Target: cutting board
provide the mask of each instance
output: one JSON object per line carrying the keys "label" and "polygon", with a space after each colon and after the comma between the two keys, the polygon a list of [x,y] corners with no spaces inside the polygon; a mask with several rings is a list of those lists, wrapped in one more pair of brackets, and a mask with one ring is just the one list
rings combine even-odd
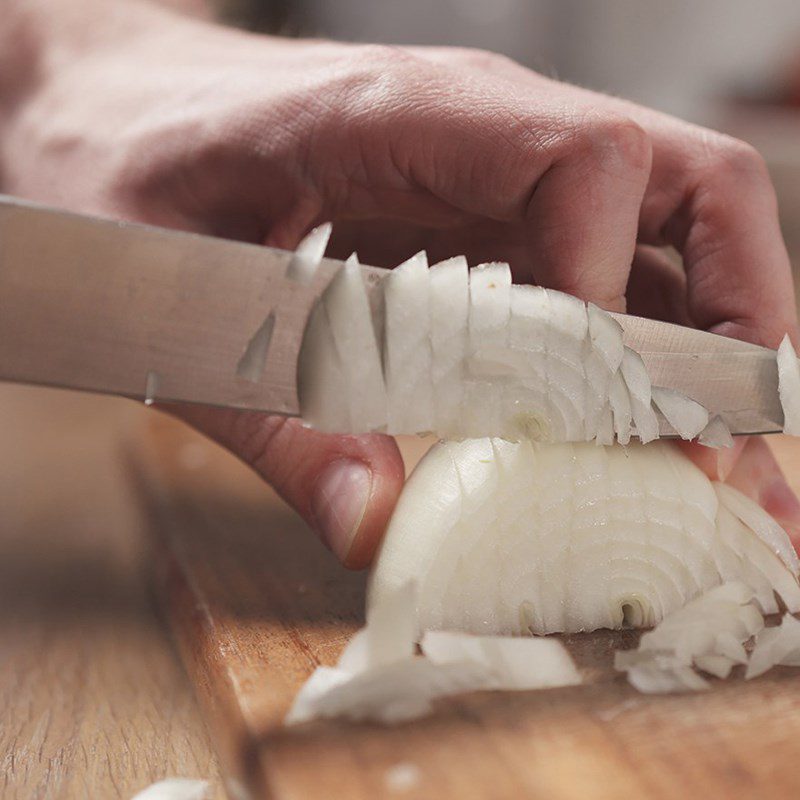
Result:
{"label": "cutting board", "polygon": [[[477,693],[441,702],[432,717],[393,727],[328,720],[286,729],[281,722],[297,691],[316,666],[333,664],[352,633],[363,624],[365,575],[345,572],[292,512],[241,463],[178,423],[154,412],[134,449],[132,463],[154,541],[153,569],[158,596],[226,774],[232,800],[286,800],[412,798],[419,800],[484,800],[598,800],[682,798],[800,798],[800,671],[780,667],[749,683],[739,676],[714,685],[708,693],[662,696],[639,695],[611,666],[613,650],[634,644],[636,634],[604,632],[563,637],[585,676],[583,686],[526,693]],[[781,461],[800,489],[800,442],[774,439]]]}

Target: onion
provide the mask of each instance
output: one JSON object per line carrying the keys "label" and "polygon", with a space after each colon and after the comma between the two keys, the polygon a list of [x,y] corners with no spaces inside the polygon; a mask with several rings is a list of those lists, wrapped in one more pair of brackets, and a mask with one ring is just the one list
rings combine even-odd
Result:
{"label": "onion", "polygon": [[[385,338],[384,367],[388,400],[388,434],[432,432],[434,426],[433,393],[431,381],[432,358],[431,345],[430,285],[426,254],[421,252],[394,269],[384,280],[385,320]],[[361,391],[359,386],[351,386],[350,393],[357,393]]]}
{"label": "onion", "polygon": [[[451,439],[497,435],[510,441],[526,439],[560,442],[628,443],[634,433],[645,443],[659,436],[658,420],[651,404],[651,383],[641,356],[623,345],[622,327],[608,314],[569,295],[539,287],[512,286],[510,268],[504,263],[482,264],[469,271],[462,257],[447,260],[428,270],[425,254],[421,252],[391,272],[380,285],[383,296],[375,300],[383,316],[367,314],[368,303],[355,258],[338,274],[310,316],[297,369],[301,414],[307,423],[327,432],[435,433]],[[705,409],[678,394],[663,389],[655,395],[683,437],[697,432]],[[319,256],[321,237],[317,236],[313,250]],[[247,370],[260,376],[261,367]]]}
{"label": "onion", "polygon": [[639,437],[642,443],[646,443],[658,438],[659,434],[657,419],[651,405],[651,387],[650,380],[641,356],[630,348],[625,347],[621,364],[621,372],[629,392],[632,417]]}
{"label": "onion", "polygon": [[706,429],[709,421],[708,411],[700,404],[678,391],[666,388],[653,386],[652,391],[652,399],[653,403],[681,438],[687,440],[693,439]]}
{"label": "onion", "polygon": [[526,441],[515,444],[494,438],[436,444],[416,468],[402,492],[371,575],[367,602],[373,606],[413,578],[419,588],[415,630],[455,630],[484,635],[540,634],[651,625],[723,581],[740,581],[767,606],[776,590],[790,609],[800,603],[796,564],[787,535],[763,510],[756,513],[730,486],[717,487],[671,443],[631,444],[628,448],[600,447],[587,443],[548,445]]}
{"label": "onion", "polygon": [[322,302],[345,384],[358,387],[349,404],[350,425],[347,431],[355,432],[365,427],[371,430],[383,430],[387,422],[387,398],[381,361],[368,298],[357,257],[353,254],[335,277],[323,295]]}
{"label": "onion", "polygon": [[728,427],[721,416],[715,415],[700,433],[698,438],[699,444],[713,448],[731,447],[734,445],[732,436]]}
{"label": "onion", "polygon": [[210,786],[207,781],[194,779],[180,778],[172,778],[162,780],[153,784],[136,794],[132,800],[206,800],[210,795]]}
{"label": "onion", "polygon": [[800,435],[800,368],[795,351],[787,333],[780,344],[777,354],[777,360],[779,391],[779,395],[784,414],[784,432],[790,435],[796,436]]}
{"label": "onion", "polygon": [[747,662],[742,643],[763,628],[763,617],[752,603],[753,591],[743,583],[733,582],[716,587],[671,613],[653,630],[643,635],[636,650],[615,653],[615,668],[627,672],[629,681],[641,692],[654,693],[687,690],[702,690],[708,688],[708,683],[691,670],[692,665],[718,677],[727,677],[735,664]]}
{"label": "onion", "polygon": [[296,282],[306,285],[311,283],[325,252],[332,230],[331,223],[324,223],[311,231],[298,245],[287,269],[287,277]]}
{"label": "onion", "polygon": [[800,666],[800,622],[789,614],[785,614],[780,625],[772,628],[766,628],[758,634],[745,675],[746,679],[754,678],[764,673],[776,665]]}
{"label": "onion", "polygon": [[449,664],[467,662],[482,665],[490,673],[492,688],[508,690],[527,690],[580,684],[581,679],[572,659],[561,643],[551,638],[518,638],[491,636],[482,637],[454,632],[428,631],[422,638],[421,647],[425,656],[435,664]]}
{"label": "onion", "polygon": [[458,435],[462,428],[461,415],[464,393],[463,378],[464,364],[468,347],[469,279],[466,258],[456,257],[433,265],[430,270],[430,299],[432,356],[431,379],[433,384],[435,429],[441,436]]}
{"label": "onion", "polygon": [[423,657],[414,656],[415,589],[413,582],[385,595],[383,603],[372,606],[368,613],[366,627],[357,633],[343,652],[336,667],[318,667],[301,689],[285,719],[287,725],[297,724],[317,718],[345,717],[356,720],[373,720],[389,724],[416,718],[429,713],[436,698],[473,690],[542,688],[580,683],[580,678],[569,655],[560,643],[550,640],[511,641],[500,639],[488,641],[458,634],[431,634],[423,640]]}

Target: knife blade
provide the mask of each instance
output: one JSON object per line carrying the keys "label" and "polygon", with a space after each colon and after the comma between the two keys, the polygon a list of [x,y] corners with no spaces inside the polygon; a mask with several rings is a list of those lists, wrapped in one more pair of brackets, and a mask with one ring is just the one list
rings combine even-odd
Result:
{"label": "knife blade", "polygon": [[[119,395],[150,402],[186,402],[291,415],[299,414],[296,380],[297,359],[309,312],[342,264],[325,257],[309,283],[294,277],[292,252],[138,224],[100,219],[0,196],[0,379]],[[779,432],[784,418],[777,396],[776,351],[676,325],[617,313],[626,344],[640,352],[654,384],[679,390],[723,416],[734,434]],[[386,269],[361,267],[373,300]],[[664,436],[673,430],[662,421]]]}

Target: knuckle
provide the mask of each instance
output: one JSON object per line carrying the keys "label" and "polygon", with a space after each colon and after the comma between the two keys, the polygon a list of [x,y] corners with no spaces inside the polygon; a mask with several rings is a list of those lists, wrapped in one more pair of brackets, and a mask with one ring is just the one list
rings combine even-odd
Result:
{"label": "knuckle", "polygon": [[501,54],[479,48],[457,47],[447,49],[452,63],[484,71],[510,66],[514,64],[513,60]]}
{"label": "knuckle", "polygon": [[616,171],[649,173],[652,160],[652,142],[648,133],[638,124],[628,117],[604,115],[586,120],[579,133],[579,145],[594,160],[605,168],[611,168]]}
{"label": "knuckle", "polygon": [[706,171],[711,173],[715,177],[749,181],[761,183],[769,183],[770,179],[765,160],[753,146],[746,142],[731,137],[719,135],[709,147],[704,166]]}

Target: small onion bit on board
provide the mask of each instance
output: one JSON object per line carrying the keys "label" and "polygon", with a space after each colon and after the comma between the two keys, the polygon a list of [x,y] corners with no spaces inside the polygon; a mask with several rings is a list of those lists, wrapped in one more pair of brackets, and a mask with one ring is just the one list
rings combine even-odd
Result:
{"label": "small onion bit on board", "polygon": [[412,578],[418,585],[415,631],[450,630],[496,635],[540,634],[655,625],[694,598],[724,582],[738,581],[748,586],[765,614],[777,610],[775,592],[791,612],[800,610],[799,564],[787,535],[769,515],[732,487],[713,483],[669,440],[621,448],[582,443],[549,444],[480,439],[436,444],[414,470],[402,492],[370,576],[368,605],[379,604]]}
{"label": "small onion bit on board", "polygon": [[704,690],[709,688],[708,682],[694,671],[693,666],[720,678],[727,678],[735,665],[747,663],[747,657],[743,644],[764,627],[762,614],[753,602],[753,591],[743,583],[731,582],[715,587],[668,615],[651,631],[643,634],[636,650],[615,652],[615,669],[626,672],[631,684],[643,693],[657,693]]}
{"label": "small onion bit on board", "polygon": [[137,793],[131,800],[207,800],[210,796],[210,784],[204,780],[181,778],[169,778],[154,783]]}
{"label": "small onion bit on board", "polygon": [[344,650],[336,667],[318,667],[301,689],[285,719],[287,726],[320,718],[345,718],[393,724],[430,714],[437,698],[478,690],[523,690],[580,684],[580,676],[564,646],[554,640],[536,639],[480,638],[458,633],[431,633],[422,638],[423,656],[415,656],[414,629],[416,594],[413,583],[407,583],[368,611],[367,626],[357,633]]}

